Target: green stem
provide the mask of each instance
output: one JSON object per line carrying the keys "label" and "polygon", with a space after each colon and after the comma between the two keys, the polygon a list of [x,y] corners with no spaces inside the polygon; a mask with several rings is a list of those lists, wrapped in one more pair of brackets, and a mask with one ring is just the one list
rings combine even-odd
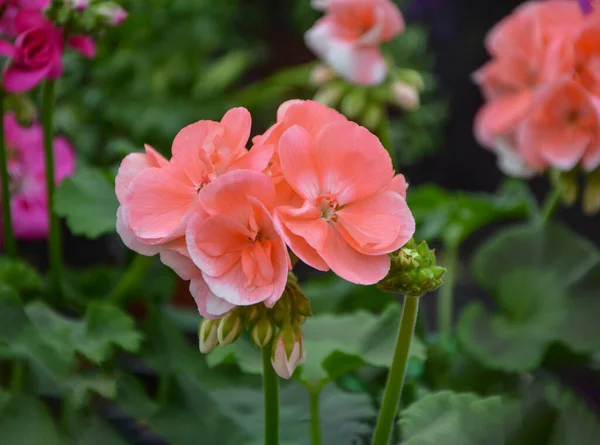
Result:
{"label": "green stem", "polygon": [[320,392],[320,388],[317,388],[309,390],[310,400],[311,426],[311,445],[321,445],[321,438],[320,415],[319,404]]}
{"label": "green stem", "polygon": [[43,90],[42,119],[44,134],[44,145],[45,155],[46,177],[47,197],[50,231],[48,243],[51,284],[55,292],[61,292],[62,277],[63,273],[62,256],[61,237],[59,221],[54,212],[55,183],[53,141],[53,118],[54,96],[55,82],[48,80],[45,84]]}
{"label": "green stem", "polygon": [[136,255],[126,271],[122,276],[120,280],[110,294],[108,295],[107,300],[115,304],[119,304],[124,296],[127,295],[128,291],[144,276],[152,261],[151,257],[140,255]]}
{"label": "green stem", "polygon": [[265,434],[265,445],[279,445],[279,386],[278,377],[273,368],[271,362],[271,343],[263,348],[262,352],[263,364],[263,388],[264,394]]}
{"label": "green stem", "polygon": [[157,391],[157,400],[161,405],[165,405],[168,400],[171,384],[171,375],[160,376]]}
{"label": "green stem", "polygon": [[0,164],[1,186],[2,213],[3,221],[3,227],[4,241],[7,254],[12,257],[16,256],[16,244],[12,224],[10,194],[8,164],[4,132],[4,92],[0,89],[0,118],[3,120],[0,123]]}
{"label": "green stem", "polygon": [[446,269],[444,276],[444,285],[439,289],[438,314],[438,323],[440,332],[443,338],[449,339],[452,335],[453,313],[453,300],[457,261],[458,263],[458,245],[446,243],[444,254],[444,266]]}
{"label": "green stem", "polygon": [[25,371],[25,363],[18,359],[13,362],[12,369],[10,385],[11,391],[14,393],[19,393],[22,388],[22,383]]}
{"label": "green stem", "polygon": [[546,198],[541,212],[541,223],[547,223],[555,212],[559,206],[562,195],[561,188],[559,184],[555,184],[549,194]]}
{"label": "green stem", "polygon": [[408,363],[410,347],[417,318],[419,301],[418,297],[405,297],[397,341],[392,364],[385,389],[382,403],[373,438],[372,445],[388,445],[390,440],[404,382]]}

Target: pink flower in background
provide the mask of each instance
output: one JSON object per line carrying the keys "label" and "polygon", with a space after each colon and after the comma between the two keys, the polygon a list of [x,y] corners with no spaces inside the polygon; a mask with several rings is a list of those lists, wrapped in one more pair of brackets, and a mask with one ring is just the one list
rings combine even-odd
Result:
{"label": "pink flower in background", "polygon": [[414,234],[415,222],[405,201],[399,192],[404,187],[395,180],[391,159],[379,140],[366,129],[351,122],[337,122],[324,127],[315,138],[305,129],[299,126],[292,127],[283,134],[279,146],[279,155],[283,174],[286,180],[302,198],[302,205],[283,205],[275,211],[276,224],[291,250],[304,262],[319,270],[331,269],[338,275],[348,281],[359,284],[374,284],[384,278],[390,267],[390,259],[387,254],[396,250],[406,243]]}
{"label": "pink flower in background", "polygon": [[[8,156],[8,167],[10,178],[12,219],[15,236],[21,239],[42,239],[47,236],[49,227],[45,181],[45,169],[43,145],[43,132],[39,123],[27,128],[20,126],[11,112],[4,115],[4,126]],[[58,185],[75,171],[75,159],[73,151],[67,140],[58,136],[54,141],[55,169],[55,180]]]}
{"label": "pink flower in background", "polygon": [[[281,296],[286,284],[290,261],[285,244],[275,229],[270,213],[275,202],[275,189],[269,177],[257,171],[240,170],[227,173],[216,181],[206,186],[199,194],[203,209],[208,216],[199,213],[189,221],[186,234],[187,246],[192,260],[201,271],[204,280],[210,292],[204,294],[205,298],[226,300],[220,306],[244,306],[263,302],[271,308]],[[209,306],[219,305],[219,302],[205,302]],[[198,302],[199,296],[195,295]]]}
{"label": "pink flower in background", "polygon": [[[64,48],[62,30],[56,28],[35,10],[21,10],[14,19],[18,34],[13,46],[4,41],[0,42],[0,54],[11,58],[3,78],[3,86],[6,91],[14,93],[24,92],[34,87],[44,79],[57,79],[62,73],[62,56]],[[69,44],[86,56],[91,58],[96,51],[92,38],[85,36],[72,36],[69,40]]]}
{"label": "pink flower in background", "polygon": [[18,33],[15,22],[16,17],[19,11],[23,9],[31,10],[39,12],[49,6],[51,0],[0,0],[0,10],[4,9],[4,13],[0,17],[0,36],[15,37]]}
{"label": "pink flower in background", "polygon": [[101,16],[105,18],[106,22],[109,26],[117,26],[121,24],[127,17],[127,13],[121,6],[117,5],[111,5],[107,6],[105,5],[101,5],[96,8],[96,13]]}
{"label": "pink flower in background", "polygon": [[382,83],[387,74],[387,65],[381,53],[379,45],[392,39],[404,30],[404,21],[401,13],[395,4],[390,0],[326,0],[315,2],[315,6],[325,11],[326,15],[318,21],[305,35],[306,42],[310,49],[343,77],[353,83],[369,85]]}

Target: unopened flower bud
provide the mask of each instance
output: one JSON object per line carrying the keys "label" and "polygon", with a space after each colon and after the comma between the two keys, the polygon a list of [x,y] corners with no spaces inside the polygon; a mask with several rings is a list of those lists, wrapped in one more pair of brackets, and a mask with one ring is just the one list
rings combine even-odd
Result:
{"label": "unopened flower bud", "polygon": [[392,84],[391,91],[392,96],[394,103],[405,109],[410,111],[419,108],[420,104],[420,100],[419,93],[418,89],[414,86],[401,81],[397,81]]}
{"label": "unopened flower bud", "polygon": [[279,376],[285,379],[291,378],[298,364],[302,362],[305,357],[303,346],[303,338],[300,329],[292,327],[290,324],[285,324],[275,338],[271,358],[271,362],[274,369]]}
{"label": "unopened flower bud", "polygon": [[263,317],[257,321],[251,331],[251,337],[254,344],[261,348],[265,347],[271,340],[275,331],[275,327],[271,321],[267,317]]}
{"label": "unopened flower bud", "polygon": [[71,5],[73,9],[80,12],[83,11],[89,6],[90,0],[71,0]]}
{"label": "unopened flower bud", "polygon": [[226,346],[236,341],[241,335],[243,326],[242,319],[237,311],[231,311],[219,320],[217,335],[218,341],[221,346]]}
{"label": "unopened flower bud", "polygon": [[344,93],[345,89],[344,85],[337,83],[330,83],[317,91],[314,97],[315,101],[330,107],[333,107],[338,104],[340,100]]}
{"label": "unopened flower bud", "polygon": [[375,130],[379,126],[382,120],[384,113],[382,106],[378,104],[372,104],[367,107],[364,114],[362,121],[365,127],[370,128],[368,129]]}
{"label": "unopened flower bud", "polygon": [[311,307],[309,301],[305,296],[301,296],[295,300],[295,309],[297,313],[298,314],[305,317],[310,317],[313,315]]}
{"label": "unopened flower bud", "polygon": [[206,319],[201,322],[198,333],[199,343],[199,348],[202,353],[207,353],[215,349],[218,343],[217,332],[217,320],[212,320]]}
{"label": "unopened flower bud", "polygon": [[102,17],[107,25],[112,26],[117,26],[121,24],[127,17],[127,13],[122,7],[117,4],[112,2],[107,3],[99,4],[95,10],[98,16]]}
{"label": "unopened flower bud", "polygon": [[353,88],[346,95],[342,100],[341,105],[341,111],[349,118],[354,118],[360,115],[365,108],[367,101],[366,90],[363,88]]}
{"label": "unopened flower bud", "polygon": [[247,327],[249,328],[253,326],[261,316],[261,311],[258,305],[252,305],[244,308],[243,312],[243,317]]}
{"label": "unopened flower bud", "polygon": [[414,87],[419,91],[424,91],[425,85],[422,75],[417,71],[410,69],[397,69],[394,73],[393,77],[397,80]]}
{"label": "unopened flower bud", "polygon": [[551,180],[556,188],[557,186],[560,190],[562,202],[566,206],[572,206],[576,202],[579,191],[579,189],[576,170],[565,172],[560,172],[554,169],[551,173]]}
{"label": "unopened flower bud", "polygon": [[320,64],[315,67],[311,73],[311,83],[316,86],[320,86],[327,83],[336,77],[334,71],[325,65]]}
{"label": "unopened flower bud", "polygon": [[591,215],[597,213],[600,209],[600,168],[593,172],[588,175],[586,186],[584,191],[583,200],[583,209],[586,214]]}
{"label": "unopened flower bud", "polygon": [[283,296],[279,299],[273,308],[270,314],[275,323],[279,326],[281,326],[290,321],[291,313],[291,303],[288,294],[284,292]]}

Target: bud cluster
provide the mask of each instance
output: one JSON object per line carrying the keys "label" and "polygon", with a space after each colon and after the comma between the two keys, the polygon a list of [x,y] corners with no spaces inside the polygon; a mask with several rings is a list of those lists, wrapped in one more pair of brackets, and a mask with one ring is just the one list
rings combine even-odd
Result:
{"label": "bud cluster", "polygon": [[391,268],[389,273],[382,281],[377,284],[378,288],[386,292],[399,292],[409,297],[419,297],[436,289],[441,286],[445,268],[436,265],[435,251],[430,249],[425,240],[418,245],[412,238],[399,250],[391,254]]}
{"label": "bud cluster", "polygon": [[[553,186],[559,189],[562,203],[566,206],[571,206],[576,203],[580,195],[580,179],[578,176],[578,169],[573,169],[569,171],[561,172],[554,170],[551,174],[551,179]],[[583,191],[581,195],[583,211],[588,215],[592,215],[600,211],[600,168],[588,173],[585,171],[585,181]]]}
{"label": "bud cluster", "polygon": [[418,109],[420,105],[420,94],[424,89],[425,85],[422,77],[417,71],[397,68],[391,70],[386,82],[380,85],[367,88],[363,86],[350,84],[343,80],[329,67],[319,64],[313,70],[311,74],[311,83],[319,88],[315,95],[314,99],[328,106],[334,107],[339,105],[342,113],[351,119],[358,120],[369,129],[374,130],[381,124],[386,104],[398,106],[407,111]]}
{"label": "bud cluster", "polygon": [[260,348],[271,348],[271,361],[276,372],[283,378],[290,379],[297,365],[304,361],[305,355],[301,326],[307,317],[312,316],[309,300],[302,292],[294,275],[290,272],[283,295],[272,308],[268,308],[262,303],[244,307],[235,308],[219,319],[215,320],[204,319],[200,325],[198,334],[199,338],[199,348],[202,353],[207,353],[215,349],[218,345],[225,346],[235,342],[241,335],[244,329],[248,330],[253,343]]}
{"label": "bud cluster", "polygon": [[47,17],[55,24],[66,29],[72,34],[90,34],[100,31],[104,28],[118,26],[126,19],[127,13],[119,4],[113,1],[99,0],[63,0],[52,2],[46,11]]}

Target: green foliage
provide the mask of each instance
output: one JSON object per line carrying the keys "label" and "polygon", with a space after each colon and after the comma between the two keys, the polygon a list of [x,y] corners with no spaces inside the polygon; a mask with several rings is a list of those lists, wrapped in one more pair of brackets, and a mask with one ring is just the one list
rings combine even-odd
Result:
{"label": "green foliage", "polygon": [[417,223],[417,231],[416,238],[428,240],[441,239],[449,244],[457,245],[475,231],[493,222],[511,218],[522,218],[532,213],[532,198],[525,184],[515,180],[507,180],[495,194],[456,192],[448,191],[436,185],[426,185],[409,189],[407,196],[408,203]]}
{"label": "green foliage", "polygon": [[55,208],[57,214],[66,218],[68,226],[73,233],[91,238],[96,238],[102,234],[116,232],[116,213],[118,205],[113,185],[102,170],[96,168],[80,167],[74,175],[66,179],[57,190]]}
{"label": "green foliage", "polygon": [[467,351],[487,366],[506,371],[519,372],[531,370],[540,365],[548,345],[559,340],[578,353],[589,353],[599,350],[600,327],[593,316],[600,307],[597,296],[600,292],[600,254],[594,246],[566,229],[558,226],[535,227],[525,226],[506,230],[489,240],[479,251],[473,261],[473,270],[478,281],[494,298],[498,307],[498,311],[490,312],[480,303],[471,303],[461,315],[458,331],[459,339]]}
{"label": "green foliage", "polygon": [[32,293],[41,290],[42,286],[42,282],[38,273],[31,267],[22,261],[9,258],[1,257],[0,260],[0,285],[4,285],[13,289],[18,292]]}
{"label": "green foliage", "polygon": [[518,415],[518,407],[514,402],[506,401],[499,397],[481,398],[473,394],[460,394],[447,391],[442,391],[425,397],[418,401],[402,412],[399,422],[403,438],[402,445],[425,445],[443,443],[449,445],[477,445],[481,444],[500,445],[505,444],[512,423]]}
{"label": "green foliage", "polygon": [[3,445],[32,445],[36,444],[57,445],[65,445],[59,434],[50,414],[45,406],[38,400],[32,397],[19,395],[13,395],[8,403],[0,413],[0,437]]}

